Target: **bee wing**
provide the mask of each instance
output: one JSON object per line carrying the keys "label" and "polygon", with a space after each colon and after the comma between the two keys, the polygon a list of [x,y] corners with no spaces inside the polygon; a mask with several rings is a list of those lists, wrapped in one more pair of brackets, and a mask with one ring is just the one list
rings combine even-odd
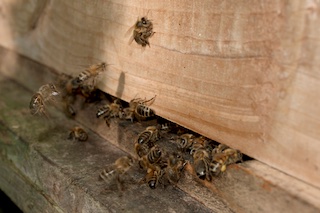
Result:
{"label": "bee wing", "polygon": [[130,45],[133,41],[134,39],[133,32],[135,28],[135,25],[137,24],[135,24],[132,26],[126,31],[125,36],[125,37],[129,37],[130,35],[130,38],[128,44]]}

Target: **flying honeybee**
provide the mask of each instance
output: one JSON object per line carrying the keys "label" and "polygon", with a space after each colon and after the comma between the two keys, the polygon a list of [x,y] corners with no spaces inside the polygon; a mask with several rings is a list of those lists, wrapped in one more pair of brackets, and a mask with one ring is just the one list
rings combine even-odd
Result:
{"label": "flying honeybee", "polygon": [[132,30],[133,28],[133,34],[130,40],[130,43],[134,40],[140,45],[143,47],[146,47],[146,45],[150,46],[149,39],[150,38],[154,35],[155,32],[153,32],[153,24],[151,20],[150,20],[145,16],[140,19],[138,18],[135,24],[128,30]]}
{"label": "flying honeybee", "polygon": [[110,127],[110,123],[109,122],[111,118],[120,117],[121,117],[123,112],[122,107],[120,104],[120,103],[119,99],[115,99],[113,103],[105,105],[98,109],[97,113],[96,114],[97,118],[101,117],[102,115],[105,120],[108,127],[109,125]]}
{"label": "flying honeybee", "polygon": [[130,119],[133,123],[133,119],[136,118],[139,122],[155,116],[155,112],[149,107],[154,101],[156,96],[154,96],[154,97],[148,100],[144,100],[140,98],[136,98],[131,100],[128,107],[123,110],[124,116],[122,116],[126,119]]}
{"label": "flying honeybee", "polygon": [[209,171],[210,156],[206,149],[198,149],[193,153],[194,165],[193,165],[197,176],[201,179],[204,180],[211,180],[211,177]]}
{"label": "flying honeybee", "polygon": [[78,85],[82,85],[90,80],[92,80],[92,81],[91,85],[95,86],[95,77],[99,75],[100,73],[105,71],[106,69],[106,63],[102,62],[103,63],[100,63],[92,65],[88,68],[82,72],[74,79],[74,83],[72,84]]}
{"label": "flying honeybee", "polygon": [[242,161],[242,153],[237,150],[231,148],[227,148],[222,151],[223,152],[215,153],[212,157],[212,162],[210,163],[209,170],[212,176],[218,176],[220,173],[225,171],[228,165],[235,163],[239,161]]}
{"label": "flying honeybee", "polygon": [[81,141],[87,141],[88,137],[88,135],[84,129],[80,127],[75,127],[70,131],[68,139],[76,140]]}
{"label": "flying honeybee", "polygon": [[132,166],[134,163],[134,159],[130,156],[125,156],[118,158],[113,164],[109,166],[100,173],[99,177],[103,180],[110,184],[115,180],[117,183],[118,188],[119,190],[123,190],[121,176],[128,172],[128,171]]}
{"label": "flying honeybee", "polygon": [[187,163],[188,162],[184,160],[181,154],[177,153],[173,153],[169,155],[167,162],[167,166],[165,169],[165,176],[170,183],[175,184],[180,180],[182,172],[184,168]]}
{"label": "flying honeybee", "polygon": [[30,111],[31,114],[34,115],[38,114],[39,115],[44,115],[48,118],[45,107],[46,103],[46,102],[53,101],[54,101],[54,96],[60,95],[56,88],[54,84],[50,83],[48,84],[42,85],[39,89],[32,97],[29,105]]}

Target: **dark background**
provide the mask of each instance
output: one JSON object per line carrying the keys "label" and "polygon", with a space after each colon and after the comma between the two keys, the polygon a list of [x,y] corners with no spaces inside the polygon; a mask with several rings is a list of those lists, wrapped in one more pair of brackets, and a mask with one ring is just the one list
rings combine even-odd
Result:
{"label": "dark background", "polygon": [[11,201],[9,197],[8,198],[4,192],[0,190],[0,213],[22,213],[22,211]]}

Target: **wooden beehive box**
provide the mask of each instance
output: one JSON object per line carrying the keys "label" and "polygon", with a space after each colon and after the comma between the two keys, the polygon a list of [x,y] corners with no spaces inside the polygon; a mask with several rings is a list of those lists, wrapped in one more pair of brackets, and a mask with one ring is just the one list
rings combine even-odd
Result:
{"label": "wooden beehive box", "polygon": [[[103,91],[129,102],[133,97],[150,98],[156,95],[156,99],[152,106],[158,115],[203,135],[242,151],[243,153],[304,182],[316,189],[320,187],[320,130],[319,64],[320,6],[318,1],[281,0],[259,1],[254,0],[240,1],[225,0],[173,1],[164,1],[76,0],[64,1],[34,0],[30,1],[14,0],[2,0],[0,4],[0,43],[2,47],[1,72],[35,91],[41,83],[34,83],[33,79],[42,79],[22,71],[24,67],[17,62],[17,53],[27,58],[59,72],[75,76],[85,67],[102,61],[108,64],[107,71],[99,77],[98,86]],[[150,40],[150,47],[142,48],[136,43],[128,44],[131,34],[129,30],[138,18],[146,15],[153,21],[155,34]]]}

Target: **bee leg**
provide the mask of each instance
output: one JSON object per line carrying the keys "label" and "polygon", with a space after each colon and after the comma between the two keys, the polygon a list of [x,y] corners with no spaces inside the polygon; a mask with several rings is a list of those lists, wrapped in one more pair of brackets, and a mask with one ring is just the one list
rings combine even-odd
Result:
{"label": "bee leg", "polygon": [[118,175],[116,179],[117,181],[116,180],[118,189],[119,192],[123,192],[124,191],[124,187],[123,182],[121,179],[119,175]]}
{"label": "bee leg", "polygon": [[105,116],[104,118],[107,126],[110,127],[109,117]]}
{"label": "bee leg", "polygon": [[67,113],[72,117],[73,117],[77,114],[76,113],[73,107],[71,106],[73,105],[67,104],[66,109],[67,109]]}
{"label": "bee leg", "polygon": [[69,134],[67,139],[71,140],[74,139],[75,136],[73,131],[72,130]]}

